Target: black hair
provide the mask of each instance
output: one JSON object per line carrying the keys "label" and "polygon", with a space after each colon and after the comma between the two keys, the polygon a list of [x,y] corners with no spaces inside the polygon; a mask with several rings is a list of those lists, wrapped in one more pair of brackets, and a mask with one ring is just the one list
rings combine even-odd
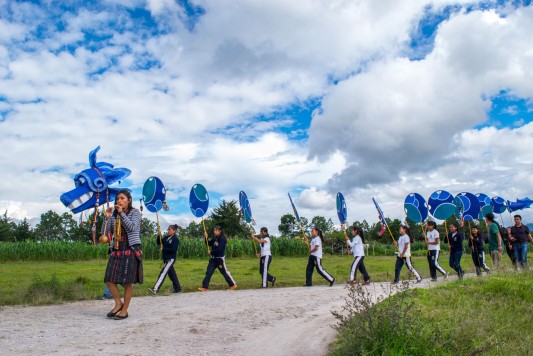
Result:
{"label": "black hair", "polygon": [[223,231],[222,227],[219,225],[215,225],[214,228],[215,229],[220,231],[221,232],[220,237],[221,238],[225,240],[226,240],[226,238]]}
{"label": "black hair", "polygon": [[410,228],[406,225],[401,225],[401,228],[404,229],[405,233],[409,236],[410,242],[411,243],[413,243],[413,240],[410,233]]}
{"label": "black hair", "polygon": [[[124,213],[126,213],[132,210],[133,209],[132,200],[132,196],[129,190],[125,189],[121,189],[117,194],[115,198],[115,206],[118,198],[118,195],[123,194],[129,201],[127,211]],[[118,214],[117,210],[115,209],[112,215],[116,217]]]}
{"label": "black hair", "polygon": [[522,220],[522,216],[518,214],[514,215],[514,218],[520,218],[518,219]]}
{"label": "black hair", "polygon": [[473,229],[477,229],[477,233],[476,236],[480,236],[481,235],[480,232],[479,227],[477,225],[473,225],[472,227],[471,225],[470,233],[473,237],[474,236],[472,230]]}
{"label": "black hair", "polygon": [[266,233],[266,236],[269,236],[267,227],[261,227],[260,232],[262,232]]}
{"label": "black hair", "polygon": [[322,230],[317,227],[313,227],[314,230],[317,231],[318,235],[322,242],[323,244],[324,242],[324,240]]}
{"label": "black hair", "polygon": [[490,213],[485,214],[487,215],[485,216],[488,221],[493,222],[494,222],[494,218],[495,218],[494,214],[489,212]]}
{"label": "black hair", "polygon": [[450,223],[450,226],[454,226],[458,231],[459,226],[458,223],[454,222]]}
{"label": "black hair", "polygon": [[179,227],[177,224],[176,224],[169,225],[169,228],[171,228],[175,231],[177,231]]}
{"label": "black hair", "polygon": [[351,226],[350,229],[351,230],[355,231],[356,235],[359,235],[363,243],[364,243],[364,233],[362,228],[360,227],[355,226]]}
{"label": "black hair", "polygon": [[431,221],[431,220],[427,222],[427,225],[431,226],[435,229],[436,229],[436,225],[435,221]]}

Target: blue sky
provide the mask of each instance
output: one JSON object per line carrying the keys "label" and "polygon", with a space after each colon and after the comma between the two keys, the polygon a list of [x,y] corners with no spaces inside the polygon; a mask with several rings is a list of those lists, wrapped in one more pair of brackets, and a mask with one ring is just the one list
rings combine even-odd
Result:
{"label": "blue sky", "polygon": [[[236,199],[240,190],[248,192],[256,219],[275,231],[280,216],[291,211],[285,193],[292,192],[303,216],[321,215],[335,219],[335,193],[344,192],[352,219],[375,218],[370,198],[375,195],[392,217],[402,217],[404,196],[415,190],[425,195],[443,187],[455,193],[466,190],[510,197],[531,195],[528,175],[521,168],[532,164],[527,152],[532,144],[531,37],[533,14],[530,1],[416,1],[400,4],[365,1],[328,5],[316,0],[297,5],[288,2],[135,0],[124,5],[113,1],[54,3],[5,1],[0,10],[0,136],[8,149],[2,154],[0,168],[5,173],[0,188],[0,205],[16,218],[36,218],[47,209],[64,210],[57,197],[72,186],[71,176],[87,166],[87,153],[100,144],[99,159],[133,171],[125,182],[139,197],[143,182],[153,174],[163,179],[169,189],[170,210],[162,220],[186,224],[192,220],[187,201],[190,188],[196,181],[207,185],[214,206],[222,199]],[[516,163],[504,158],[514,156]]]}

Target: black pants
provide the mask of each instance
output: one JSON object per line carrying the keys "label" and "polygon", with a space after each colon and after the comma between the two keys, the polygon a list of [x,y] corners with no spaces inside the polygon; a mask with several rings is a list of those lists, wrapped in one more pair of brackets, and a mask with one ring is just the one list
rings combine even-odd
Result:
{"label": "black pants", "polygon": [[268,287],[268,282],[271,282],[275,280],[275,277],[269,274],[268,271],[270,265],[272,260],[272,256],[268,255],[260,257],[260,261],[259,272],[262,277],[262,287],[265,287],[264,288]]}
{"label": "black pants", "polygon": [[[514,253],[514,252],[508,244],[504,244],[504,248],[513,265],[516,269],[517,265],[516,264],[517,262]],[[514,249],[514,246],[513,247]]]}
{"label": "black pants", "polygon": [[415,276],[417,280],[417,281],[422,279],[418,272],[414,267],[412,264],[411,259],[410,257],[406,257],[400,258],[398,255],[397,258],[395,266],[395,275],[394,282],[399,282],[400,280],[400,273],[402,268],[404,264],[405,263],[410,272],[412,272]]}
{"label": "black pants", "polygon": [[472,252],[472,259],[475,266],[477,276],[481,275],[481,269],[486,270],[484,271],[489,272],[489,267],[485,264],[485,260],[484,251],[482,250],[478,251],[474,249]]}
{"label": "black pants", "polygon": [[359,270],[363,276],[365,282],[369,281],[371,279],[368,273],[364,264],[364,256],[356,256],[354,257],[354,261],[352,264],[350,275],[350,281],[354,281],[356,277],[356,273],[358,269]]}
{"label": "black pants", "polygon": [[164,265],[155,284],[153,288],[156,292],[160,289],[164,281],[166,276],[168,276],[172,282],[173,286],[173,290],[176,294],[176,292],[181,292],[181,288],[178,277],[173,266],[175,262],[175,259],[168,259],[164,261]]}
{"label": "black pants", "polygon": [[310,255],[308,261],[308,263],[306,271],[306,285],[311,286],[312,284],[312,276],[314,268],[316,268],[317,272],[325,279],[329,282],[331,283],[334,279],[335,278],[328,274],[321,264],[321,258],[317,258],[316,256]]}
{"label": "black pants", "polygon": [[429,264],[430,274],[430,275],[432,279],[436,279],[437,277],[437,273],[435,272],[439,271],[441,274],[446,275],[446,271],[438,264],[439,251],[437,250],[429,250],[428,252],[427,259]]}
{"label": "black pants", "polygon": [[450,252],[449,263],[450,267],[454,269],[458,274],[459,277],[462,277],[464,273],[460,264],[460,262],[462,257],[463,251],[452,251],[454,252]]}
{"label": "black pants", "polygon": [[235,280],[232,277],[230,273],[227,269],[225,261],[225,257],[215,258],[211,257],[208,264],[205,277],[202,283],[202,288],[209,288],[210,280],[214,272],[217,268],[223,276],[230,287],[236,284]]}

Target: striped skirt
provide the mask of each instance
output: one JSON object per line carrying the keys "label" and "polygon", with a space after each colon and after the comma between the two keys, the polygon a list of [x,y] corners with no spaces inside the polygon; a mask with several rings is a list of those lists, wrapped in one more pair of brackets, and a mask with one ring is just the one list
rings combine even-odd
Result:
{"label": "striped skirt", "polygon": [[136,252],[140,249],[140,245],[135,245],[132,250],[127,241],[122,242],[121,240],[118,250],[113,250],[110,255],[106,269],[104,281],[123,284],[136,283],[143,284],[143,273],[141,256],[136,256]]}

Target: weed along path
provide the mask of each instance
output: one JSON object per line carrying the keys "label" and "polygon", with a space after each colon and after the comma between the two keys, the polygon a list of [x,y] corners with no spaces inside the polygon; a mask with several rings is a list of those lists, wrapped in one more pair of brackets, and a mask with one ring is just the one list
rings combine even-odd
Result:
{"label": "weed along path", "polygon": [[[0,354],[63,354],[92,355],[96,353],[140,355],[152,354],[201,355],[221,354],[242,355],[323,355],[327,353],[329,343],[335,339],[335,331],[331,326],[336,322],[330,311],[340,309],[348,292],[344,285],[259,289],[255,290],[217,291],[189,293],[177,295],[134,298],[129,310],[130,318],[120,321],[106,319],[105,314],[114,306],[112,301],[84,301],[58,305],[35,307],[3,307],[0,311]],[[367,287],[375,297],[384,295],[390,283],[376,283]],[[420,286],[427,287],[429,282],[424,281]]]}

